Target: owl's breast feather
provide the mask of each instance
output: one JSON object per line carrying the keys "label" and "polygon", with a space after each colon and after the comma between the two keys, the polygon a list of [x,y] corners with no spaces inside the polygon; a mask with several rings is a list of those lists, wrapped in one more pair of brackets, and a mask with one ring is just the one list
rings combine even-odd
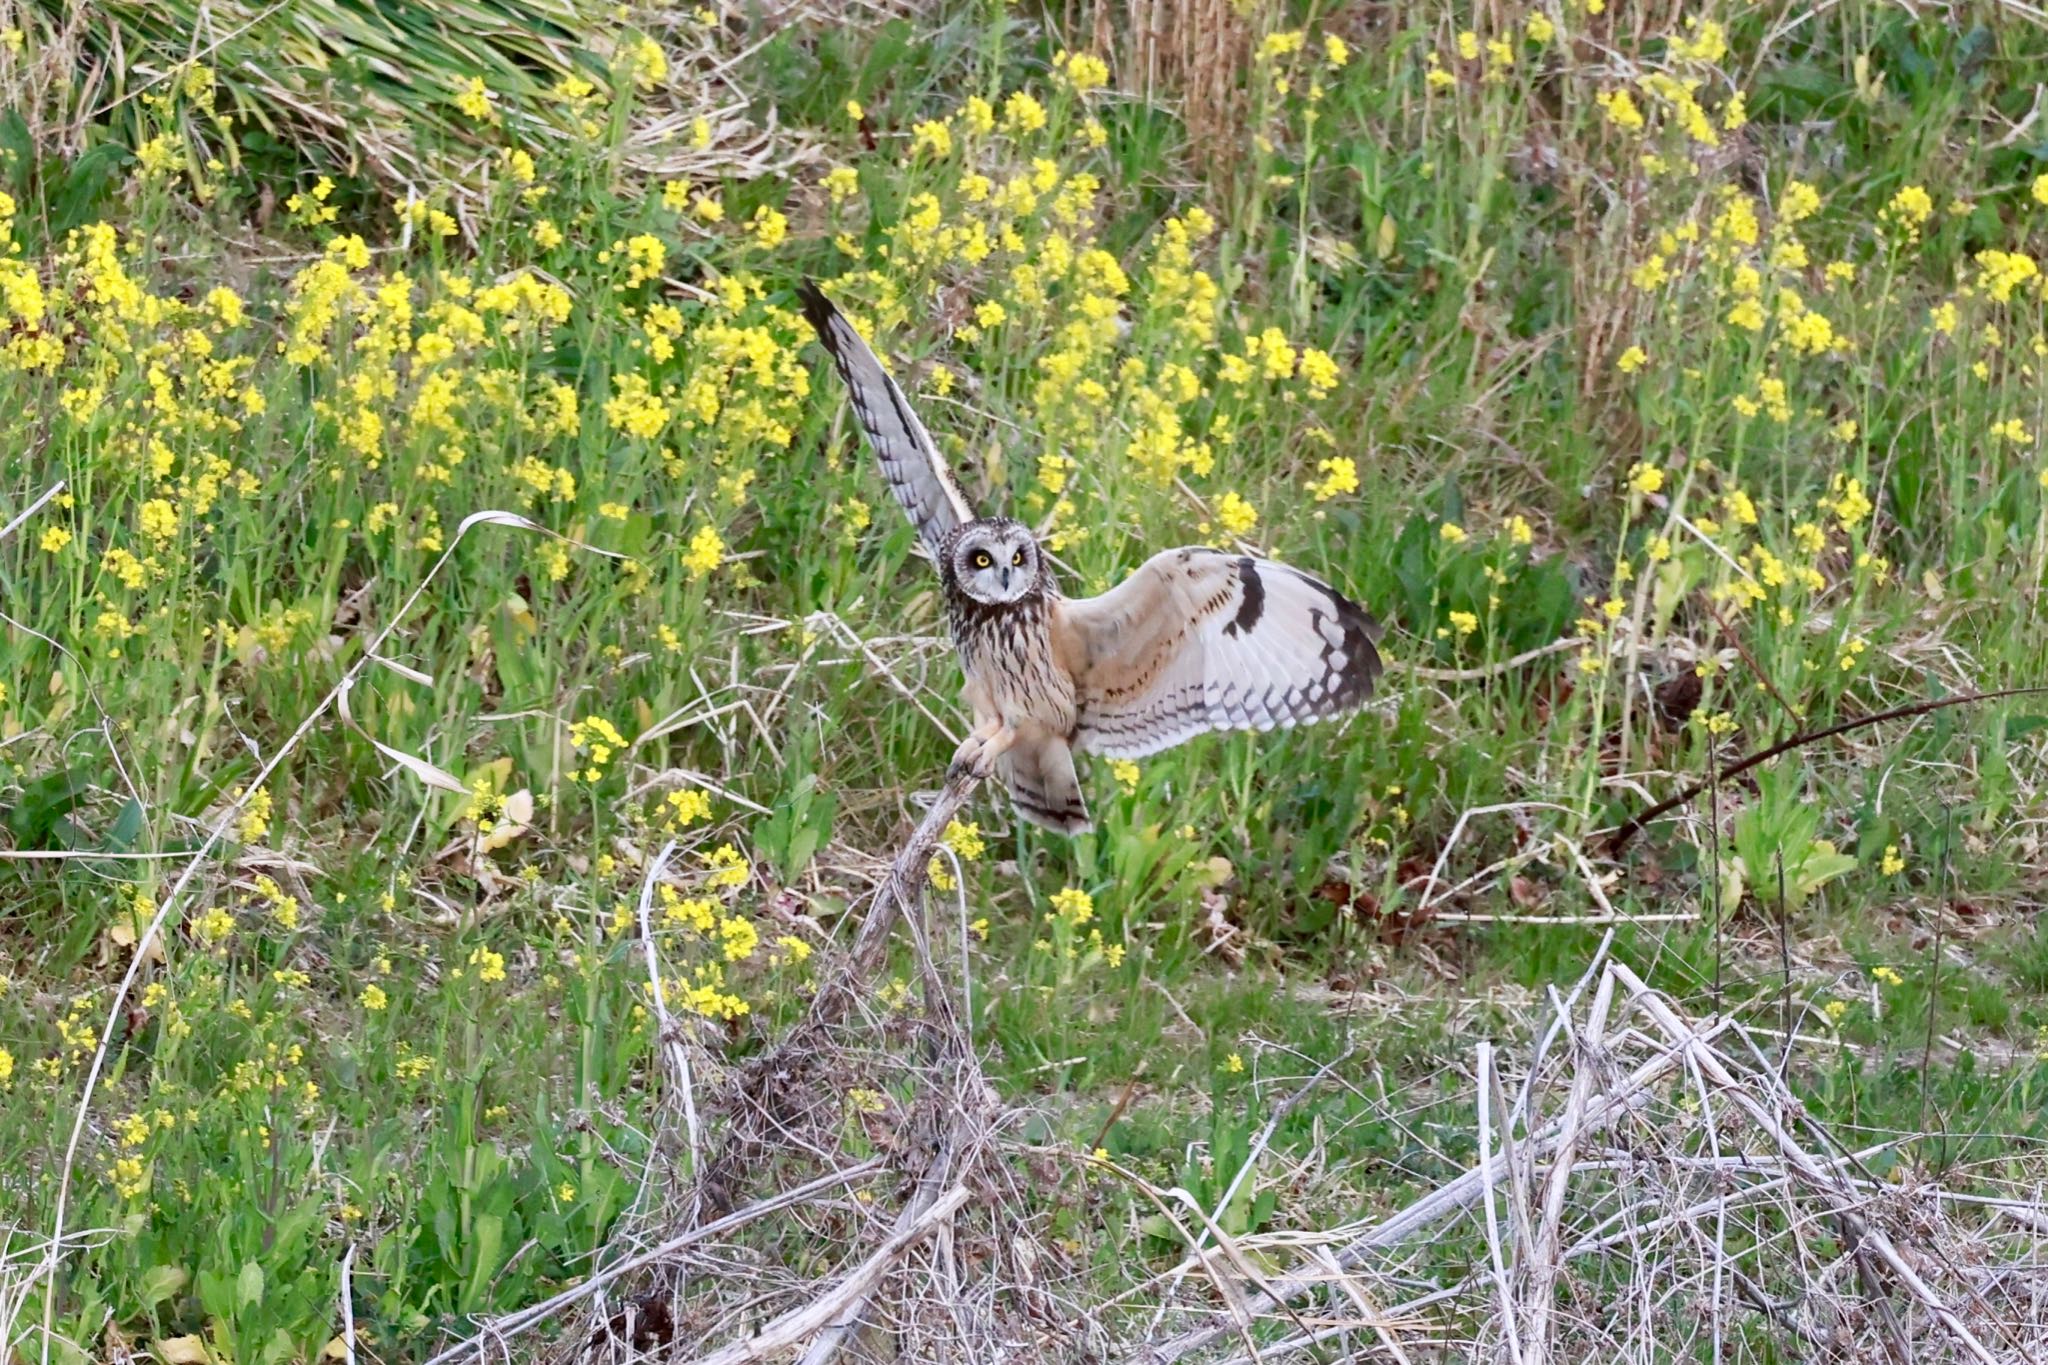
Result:
{"label": "owl's breast feather", "polygon": [[978,691],[997,714],[1013,723],[1028,721],[1063,735],[1074,727],[1075,695],[1071,676],[1054,658],[1046,603],[1029,599],[998,608],[970,602],[959,603],[952,620],[955,645],[971,691]]}

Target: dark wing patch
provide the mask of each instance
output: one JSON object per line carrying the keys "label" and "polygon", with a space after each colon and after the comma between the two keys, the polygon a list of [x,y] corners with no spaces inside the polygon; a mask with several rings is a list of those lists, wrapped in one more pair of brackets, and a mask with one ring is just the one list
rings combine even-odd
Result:
{"label": "dark wing patch", "polygon": [[1235,636],[1254,629],[1263,613],[1266,593],[1264,584],[1253,559],[1247,555],[1237,561],[1240,586],[1242,596],[1237,613],[1224,629],[1226,634]]}

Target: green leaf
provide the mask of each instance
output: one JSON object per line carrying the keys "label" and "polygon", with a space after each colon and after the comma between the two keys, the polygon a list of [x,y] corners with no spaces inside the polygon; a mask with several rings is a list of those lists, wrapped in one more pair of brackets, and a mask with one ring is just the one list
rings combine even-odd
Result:
{"label": "green leaf", "polygon": [[262,1299],[265,1287],[265,1276],[261,1265],[253,1260],[243,1264],[236,1281],[236,1305],[238,1309],[246,1309],[259,1303]]}
{"label": "green leaf", "polygon": [[59,237],[97,217],[101,207],[119,186],[132,157],[126,148],[115,142],[105,142],[88,149],[74,160],[49,197],[50,232],[53,237]]}
{"label": "green leaf", "polygon": [[1803,117],[1838,101],[1844,101],[1853,95],[1853,87],[1837,74],[1812,63],[1794,63],[1767,69],[1759,75],[1755,108],[1757,115],[1781,118]]}
{"label": "green leaf", "polygon": [[100,847],[104,852],[127,852],[133,849],[143,827],[143,808],[140,802],[132,798],[123,804],[115,820],[102,837]]}
{"label": "green leaf", "polygon": [[469,1311],[482,1305],[499,1265],[504,1231],[504,1218],[495,1214],[483,1214],[474,1219],[471,1235],[475,1259],[462,1298],[462,1311]]}
{"label": "green leaf", "polygon": [[81,765],[48,773],[23,785],[19,799],[0,821],[14,834],[20,847],[33,849],[73,847],[75,841],[68,836],[75,829],[65,817],[80,805],[91,788],[93,769],[88,765]]}
{"label": "green leaf", "polygon": [[144,1272],[141,1278],[140,1292],[144,1307],[152,1307],[182,1292],[190,1280],[189,1272],[179,1265],[157,1265]]}
{"label": "green leaf", "polygon": [[34,140],[21,113],[14,108],[0,114],[0,176],[18,199],[27,201],[31,176],[36,163],[36,150]]}

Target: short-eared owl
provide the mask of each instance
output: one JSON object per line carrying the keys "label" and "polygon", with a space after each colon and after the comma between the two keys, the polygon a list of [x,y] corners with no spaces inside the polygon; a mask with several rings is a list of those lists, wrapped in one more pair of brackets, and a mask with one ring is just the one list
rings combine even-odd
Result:
{"label": "short-eared owl", "polygon": [[1091,827],[1072,757],[1077,750],[1127,758],[1156,753],[1209,729],[1271,729],[1347,713],[1369,698],[1382,665],[1374,646],[1381,629],[1372,617],[1326,583],[1273,561],[1194,546],[1157,553],[1111,591],[1093,598],[1065,599],[1031,530],[1013,519],[974,516],[931,438],[869,346],[815,285],[806,280],[798,290],[807,316],[835,361],[887,481],[938,567],[975,725],[953,761],[980,776],[998,775],[1025,819],[1070,834]]}

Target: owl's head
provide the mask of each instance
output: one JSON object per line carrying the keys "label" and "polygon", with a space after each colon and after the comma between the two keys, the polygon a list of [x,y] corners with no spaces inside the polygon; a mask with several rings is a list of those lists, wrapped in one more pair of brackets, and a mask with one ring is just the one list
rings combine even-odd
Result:
{"label": "owl's head", "polygon": [[955,539],[951,559],[952,575],[963,595],[976,602],[995,606],[1012,603],[1040,592],[1041,552],[1028,526],[1006,518],[989,518],[968,524]]}

